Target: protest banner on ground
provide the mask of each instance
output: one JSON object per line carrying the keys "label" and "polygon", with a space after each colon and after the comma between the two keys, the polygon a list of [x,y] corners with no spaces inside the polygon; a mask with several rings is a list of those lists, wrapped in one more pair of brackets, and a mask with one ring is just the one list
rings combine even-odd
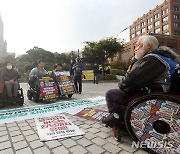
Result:
{"label": "protest banner on ground", "polygon": [[101,121],[103,117],[106,117],[110,114],[106,111],[97,109],[90,108],[86,108],[84,109],[78,113],[74,115],[81,117],[82,118],[83,118],[94,121]]}
{"label": "protest banner on ground", "polygon": [[35,120],[39,136],[41,141],[46,141],[61,138],[70,137],[79,135],[83,135],[85,133],[82,131],[68,119],[63,115],[56,115],[54,116],[48,117],[44,117],[36,118]]}
{"label": "protest banner on ground", "polygon": [[60,72],[54,72],[54,73],[56,77],[56,78],[59,88],[61,95],[67,95],[75,93],[75,88],[74,83],[71,78],[70,75],[70,73],[66,71],[62,71]]}
{"label": "protest banner on ground", "polygon": [[[84,108],[91,107],[97,105],[102,105],[106,103],[104,97],[99,96],[99,97],[83,99],[79,100],[75,100],[60,102],[50,104],[33,106],[29,107],[25,107],[21,108],[4,110],[0,110],[0,124],[23,120],[30,119],[37,117],[48,115],[52,115],[60,113],[66,112],[70,113],[73,112],[72,114],[74,114],[80,111]],[[77,112],[74,112],[75,110]]]}

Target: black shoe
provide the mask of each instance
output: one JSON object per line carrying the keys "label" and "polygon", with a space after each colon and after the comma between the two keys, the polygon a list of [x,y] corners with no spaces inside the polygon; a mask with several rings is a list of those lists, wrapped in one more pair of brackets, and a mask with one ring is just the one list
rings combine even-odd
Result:
{"label": "black shoe", "polygon": [[105,127],[109,127],[108,126],[112,128],[113,126],[117,126],[118,124],[119,122],[120,124],[119,115],[116,113],[112,113],[106,117],[103,117],[102,119],[102,123],[106,124]]}
{"label": "black shoe", "polygon": [[78,93],[81,94],[81,92]]}

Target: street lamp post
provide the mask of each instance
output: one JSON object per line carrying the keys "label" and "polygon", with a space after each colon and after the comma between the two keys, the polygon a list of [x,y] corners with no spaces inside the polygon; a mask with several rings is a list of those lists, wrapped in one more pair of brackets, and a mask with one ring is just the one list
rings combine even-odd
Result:
{"label": "street lamp post", "polygon": [[75,58],[74,57],[74,54],[72,50],[71,52],[71,59]]}
{"label": "street lamp post", "polygon": [[78,53],[77,57],[79,58],[80,57],[79,53],[79,49],[78,48]]}

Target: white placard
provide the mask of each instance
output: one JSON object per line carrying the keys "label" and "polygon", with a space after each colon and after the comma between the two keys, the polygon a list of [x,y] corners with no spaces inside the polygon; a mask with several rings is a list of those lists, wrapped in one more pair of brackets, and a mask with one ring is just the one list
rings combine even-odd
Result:
{"label": "white placard", "polygon": [[61,138],[70,137],[75,136],[82,135],[85,133],[82,131],[68,119],[67,119],[65,115],[61,114],[63,115],[56,115],[48,117],[44,117],[36,118],[35,120],[38,132],[40,139],[40,141],[46,141]]}

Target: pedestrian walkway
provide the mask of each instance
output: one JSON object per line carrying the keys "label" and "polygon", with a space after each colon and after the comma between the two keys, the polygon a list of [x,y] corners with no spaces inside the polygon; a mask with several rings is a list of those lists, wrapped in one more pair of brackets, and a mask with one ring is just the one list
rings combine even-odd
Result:
{"label": "pedestrian walkway", "polygon": [[[35,123],[34,119],[27,120],[5,124],[0,125],[0,154],[61,154],[66,154],[70,153],[77,154],[101,154],[99,153],[108,154],[127,154],[132,153],[139,154],[143,154],[148,153],[140,149],[131,148],[132,140],[127,136],[122,137],[122,143],[118,143],[114,138],[112,132],[110,128],[106,128],[102,123],[88,120],[78,117],[67,114],[65,114],[69,119],[83,131],[85,132],[85,135],[66,138],[60,139],[44,142],[40,142]],[[103,96],[108,89],[115,88],[117,87],[117,83],[105,83],[96,85],[89,83],[85,83],[83,86],[84,91],[81,95],[77,94],[73,95],[73,99],[81,99],[83,98],[99,96],[99,95]],[[25,106],[38,105],[30,101],[29,102],[26,98],[25,102]],[[100,106],[96,106],[93,108],[107,110],[106,105],[102,105]],[[27,89],[27,84],[22,84],[23,89],[25,94]],[[62,98],[62,102],[63,101],[68,99]]]}

